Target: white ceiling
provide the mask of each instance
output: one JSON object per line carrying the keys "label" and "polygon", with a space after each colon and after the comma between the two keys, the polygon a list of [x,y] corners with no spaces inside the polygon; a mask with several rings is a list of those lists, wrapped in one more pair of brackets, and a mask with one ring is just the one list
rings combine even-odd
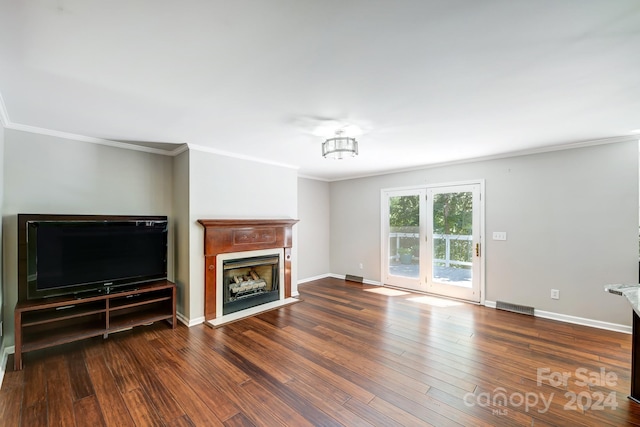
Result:
{"label": "white ceiling", "polygon": [[[32,127],[118,141],[181,143],[299,167],[299,174],[328,180],[627,135],[640,127],[640,1],[636,0],[237,0],[29,0],[0,0],[0,90],[10,127]],[[338,162],[321,158],[322,136],[311,135],[325,119],[361,127],[359,157]]]}

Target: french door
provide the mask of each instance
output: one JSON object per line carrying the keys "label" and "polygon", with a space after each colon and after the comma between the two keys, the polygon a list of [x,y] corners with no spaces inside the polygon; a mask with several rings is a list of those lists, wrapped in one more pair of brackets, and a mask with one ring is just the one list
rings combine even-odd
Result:
{"label": "french door", "polygon": [[472,301],[479,302],[481,297],[481,222],[480,183],[470,183],[401,190],[384,190],[382,199],[383,215],[383,282],[389,285]]}

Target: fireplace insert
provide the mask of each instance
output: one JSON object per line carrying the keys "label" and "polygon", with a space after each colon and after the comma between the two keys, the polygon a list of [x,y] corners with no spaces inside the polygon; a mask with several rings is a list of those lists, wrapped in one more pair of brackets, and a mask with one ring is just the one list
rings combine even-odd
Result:
{"label": "fireplace insert", "polygon": [[279,300],[279,255],[272,255],[224,260],[223,265],[223,315],[232,313],[252,307]]}

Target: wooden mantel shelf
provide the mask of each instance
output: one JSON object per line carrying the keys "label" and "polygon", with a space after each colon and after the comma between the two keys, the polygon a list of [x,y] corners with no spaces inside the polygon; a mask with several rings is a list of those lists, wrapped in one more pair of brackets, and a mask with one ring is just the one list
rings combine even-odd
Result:
{"label": "wooden mantel shelf", "polygon": [[300,220],[283,218],[285,219],[199,219],[198,221],[205,229],[204,245],[205,267],[205,319],[210,320],[217,317],[216,308],[216,257],[220,254],[267,249],[284,248],[285,284],[285,298],[289,298],[291,294],[291,265],[292,227]]}
{"label": "wooden mantel shelf", "polygon": [[291,219],[219,219],[199,219],[198,222],[205,227],[204,256],[214,256],[221,253],[225,253],[277,248],[292,248],[292,227],[299,220]]}
{"label": "wooden mantel shelf", "polygon": [[283,219],[199,219],[198,222],[206,227],[246,227],[270,225],[275,226],[279,225],[284,226],[288,225],[292,226],[300,221],[296,219],[289,219],[285,218]]}

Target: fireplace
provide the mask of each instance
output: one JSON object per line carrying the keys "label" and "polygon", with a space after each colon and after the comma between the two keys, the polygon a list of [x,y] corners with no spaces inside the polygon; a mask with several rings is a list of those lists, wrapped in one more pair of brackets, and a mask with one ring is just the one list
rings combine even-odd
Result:
{"label": "fireplace", "polygon": [[282,282],[280,275],[281,268],[282,250],[274,251],[254,251],[219,255],[217,261],[219,265],[217,282],[222,284],[219,290],[219,299],[222,305],[222,314],[226,315],[282,299],[280,283]]}
{"label": "fireplace", "polygon": [[292,226],[299,220],[289,219],[240,220],[221,220],[201,219],[197,221],[205,228],[204,248],[205,264],[205,321],[212,326],[218,326],[224,323],[297,301],[291,297],[291,270]]}

